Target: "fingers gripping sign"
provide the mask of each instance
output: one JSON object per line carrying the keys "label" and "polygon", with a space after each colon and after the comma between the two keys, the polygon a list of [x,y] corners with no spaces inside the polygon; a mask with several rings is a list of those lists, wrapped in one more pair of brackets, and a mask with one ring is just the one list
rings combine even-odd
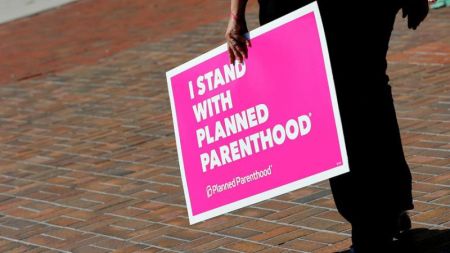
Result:
{"label": "fingers gripping sign", "polygon": [[[230,62],[233,63],[237,61],[241,63],[248,57],[248,48],[251,47],[251,42],[248,36],[248,30],[243,10],[245,9],[244,3],[239,3],[237,6],[237,10],[232,9],[228,26],[225,36],[227,43]],[[234,15],[234,12],[239,13]]]}

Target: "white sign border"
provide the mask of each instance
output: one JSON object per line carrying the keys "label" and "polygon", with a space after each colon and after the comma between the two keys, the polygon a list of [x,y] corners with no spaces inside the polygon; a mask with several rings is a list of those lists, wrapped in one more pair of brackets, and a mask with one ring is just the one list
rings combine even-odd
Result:
{"label": "white sign border", "polygon": [[180,141],[176,110],[172,87],[171,78],[207,60],[227,51],[227,45],[224,44],[194,59],[171,70],[166,73],[174,128],[178,156],[185,199],[187,206],[189,221],[190,225],[251,205],[289,192],[339,175],[349,171],[348,161],[341,121],[336,94],[334,82],[325,34],[317,2],[313,2],[305,6],[273,21],[257,28],[249,33],[250,38],[254,38],[272,30],[293,20],[314,12],[318,29],[330,92],[340,147],[341,153],[343,160],[343,164],[334,168],[315,175],[286,184],[278,187],[228,204],[193,216],[191,205],[186,179]]}

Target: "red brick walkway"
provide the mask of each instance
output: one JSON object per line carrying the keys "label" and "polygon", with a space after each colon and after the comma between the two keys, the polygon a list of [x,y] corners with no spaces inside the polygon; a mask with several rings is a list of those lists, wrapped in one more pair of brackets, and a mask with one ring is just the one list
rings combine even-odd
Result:
{"label": "red brick walkway", "polygon": [[[2,40],[0,44],[0,84],[6,82],[25,79],[69,69],[80,65],[95,64],[98,60],[112,55],[120,51],[144,42],[154,42],[170,36],[179,32],[190,30],[200,25],[221,19],[227,16],[227,1],[211,1],[206,4],[204,0],[151,0],[113,0],[80,0],[57,9],[27,18],[22,19],[6,24],[0,25],[0,36]],[[183,9],[189,9],[189,15],[179,15]]]}
{"label": "red brick walkway", "polygon": [[[227,1],[186,0],[162,1],[93,1],[83,0],[30,18],[0,26],[0,63],[0,161],[0,252],[291,252],[331,252],[349,247],[349,226],[336,212],[327,182],[320,183],[189,227],[178,165],[164,72],[223,42]],[[390,72],[406,155],[413,172],[416,209],[411,213],[415,228],[427,228],[431,230],[416,230],[417,248],[426,253],[444,249],[449,237],[450,219],[450,33],[450,8],[432,12],[429,20],[416,32],[406,31],[403,21],[399,20],[391,43]],[[202,3],[208,15],[203,17],[193,9]],[[251,8],[250,18],[252,27],[256,26],[255,8]],[[193,15],[184,15],[188,9]]]}

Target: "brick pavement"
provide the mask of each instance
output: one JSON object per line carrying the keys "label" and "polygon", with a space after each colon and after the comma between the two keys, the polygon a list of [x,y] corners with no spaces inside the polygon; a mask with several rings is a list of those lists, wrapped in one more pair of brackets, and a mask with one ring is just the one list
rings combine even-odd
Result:
{"label": "brick pavement", "polygon": [[[182,31],[187,31],[199,25],[219,20],[227,15],[225,11],[229,1],[223,0],[211,1],[204,6],[204,0],[173,0],[169,1],[161,0],[137,0],[133,1],[127,0],[79,0],[61,8],[12,22],[5,25],[0,25],[0,35],[2,39],[0,46],[0,83],[26,79],[64,70],[80,65],[95,64],[101,59],[112,55],[120,51],[144,42],[156,41]],[[184,6],[190,9],[189,15],[178,15]],[[198,8],[201,4],[205,8]],[[205,11],[209,15],[204,15]]]}
{"label": "brick pavement", "polygon": [[[136,31],[137,39],[120,40],[122,35],[116,34],[116,40],[110,39],[114,53],[101,56],[92,48],[92,61],[77,61],[76,54],[85,44],[53,44],[59,50],[71,52],[60,60],[67,63],[62,71],[47,71],[44,63],[41,73],[49,73],[19,81],[3,77],[0,87],[0,252],[257,252],[332,252],[350,246],[349,226],[336,212],[327,181],[274,198],[189,227],[178,165],[164,72],[223,42],[224,23],[225,8],[205,20],[155,37],[148,38]],[[406,30],[403,21],[398,21],[391,45],[389,70],[407,159],[412,169],[414,181],[415,210],[411,212],[414,228],[430,228],[416,231],[417,248],[433,248],[422,252],[438,252],[449,238],[450,216],[449,186],[450,182],[450,33],[450,8],[432,11],[428,21],[415,33]],[[46,39],[24,29],[19,37],[5,36],[5,31],[18,25],[14,22],[0,27],[3,45],[12,45],[18,40],[39,44]],[[62,19],[67,12],[75,12],[91,1],[81,1],[67,7],[41,14],[28,20]],[[30,73],[28,66],[19,64],[26,52],[17,51],[9,72]],[[64,30],[66,23],[61,21],[50,26],[48,34]],[[108,22],[118,28],[124,21],[118,14]],[[98,37],[85,35],[90,43],[107,38],[107,32]],[[251,27],[256,27],[256,8],[250,8]],[[170,8],[178,15],[188,8],[174,5]],[[52,57],[54,49],[42,47],[40,52]],[[159,26],[146,19],[142,26]],[[91,32],[87,25],[78,28],[82,32]],[[212,11],[216,3],[204,0]],[[41,65],[40,57],[27,59]],[[1,62],[5,62],[5,53],[2,48]],[[177,26],[164,21],[168,28]],[[109,1],[116,5],[126,1]],[[190,1],[194,5],[203,1]]]}

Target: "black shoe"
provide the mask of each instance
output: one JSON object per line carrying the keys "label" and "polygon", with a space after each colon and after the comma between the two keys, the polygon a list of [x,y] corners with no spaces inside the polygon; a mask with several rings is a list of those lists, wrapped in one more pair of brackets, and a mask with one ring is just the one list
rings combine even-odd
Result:
{"label": "black shoe", "polygon": [[334,252],[337,253],[357,253],[352,246],[347,250],[338,252]]}
{"label": "black shoe", "polygon": [[410,230],[412,226],[412,223],[410,218],[407,212],[405,211],[399,215],[399,216],[396,230],[394,234],[394,237],[398,239],[400,238],[402,234]]}

